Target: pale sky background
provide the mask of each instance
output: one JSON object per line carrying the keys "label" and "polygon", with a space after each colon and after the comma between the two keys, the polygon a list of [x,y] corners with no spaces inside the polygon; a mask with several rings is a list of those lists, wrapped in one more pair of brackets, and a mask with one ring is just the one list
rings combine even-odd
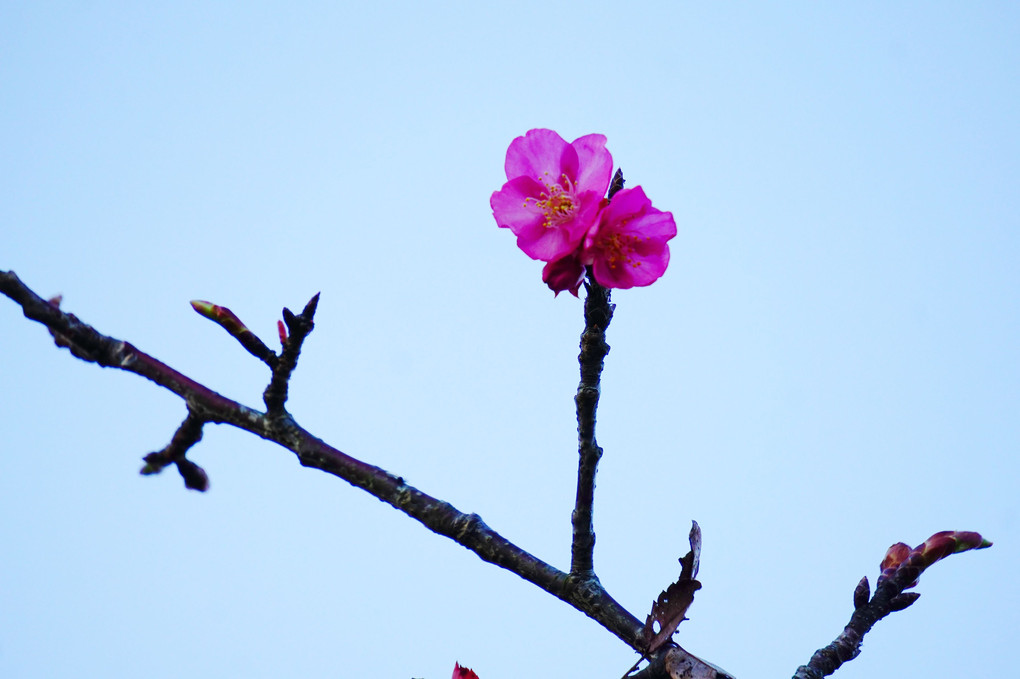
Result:
{"label": "pale sky background", "polygon": [[[268,370],[187,304],[198,297],[228,306],[270,343],[283,305],[296,310],[321,290],[318,320],[292,384],[291,413],[317,436],[467,511],[556,567],[567,568],[577,454],[574,412],[581,302],[543,287],[540,272],[490,216],[488,197],[502,185],[505,147],[531,127],[550,127],[568,139],[603,132],[617,165],[679,224],[669,272],[650,288],[617,292],[597,435],[605,450],[596,496],[596,567],[606,588],[639,618],[677,573],[691,518],[705,531],[699,593],[676,639],[742,679],[788,676],[841,630],[851,614],[853,587],[897,540],[915,544],[941,529],[980,530],[994,548],[949,558],[923,576],[916,605],[881,622],[838,678],[1012,676],[1020,612],[1020,417],[1020,5],[1013,3],[496,3],[1,3],[0,20],[0,265],[106,334],[122,338],[230,397],[260,407]],[[142,455],[163,447],[186,412],[180,400],[141,378],[76,361],[12,303],[0,299],[0,676],[6,678],[363,677],[447,679],[456,660],[488,679],[546,676],[619,678],[636,656],[587,617],[334,477],[300,467],[291,453],[238,431],[211,425],[191,456],[211,474],[209,494],[186,491],[177,473],[139,478]]]}

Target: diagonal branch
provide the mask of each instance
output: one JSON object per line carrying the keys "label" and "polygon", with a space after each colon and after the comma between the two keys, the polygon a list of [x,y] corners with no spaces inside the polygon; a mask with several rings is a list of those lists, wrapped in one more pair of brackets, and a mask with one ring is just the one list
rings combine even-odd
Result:
{"label": "diagonal branch", "polygon": [[916,597],[905,600],[898,599],[910,579],[905,573],[885,583],[878,587],[873,598],[869,602],[865,593],[863,602],[859,601],[862,586],[866,592],[867,584],[866,578],[862,580],[854,595],[860,605],[856,606],[850,620],[843,630],[833,642],[815,652],[807,665],[800,666],[795,673],[794,679],[819,679],[832,674],[843,664],[855,658],[859,655],[863,638],[874,626],[880,620],[895,611],[910,605]]}
{"label": "diagonal branch", "polygon": [[[336,476],[384,501],[440,535],[446,536],[487,561],[518,575],[592,618],[635,650],[641,645],[641,622],[615,601],[597,581],[575,579],[525,551],[488,527],[477,514],[464,512],[405,483],[401,477],[347,455],[307,432],[282,410],[278,413],[257,411],[213,391],[127,343],[104,335],[35,294],[12,272],[0,272],[0,291],[22,306],[24,315],[45,325],[72,354],[84,360],[138,374],[180,396],[187,403],[189,415],[168,448],[174,456],[198,442],[199,422],[228,424],[274,442],[295,453],[302,466],[314,468]],[[305,310],[308,316],[305,326],[293,323],[294,315],[285,313],[292,336],[302,332],[302,339],[311,329],[311,315],[316,297]],[[289,359],[285,348],[279,363],[289,362],[288,376],[297,360],[296,350]],[[279,379],[274,369],[274,383]]]}
{"label": "diagonal branch", "polygon": [[901,542],[890,547],[881,564],[882,571],[878,579],[874,596],[870,597],[870,586],[866,576],[856,586],[853,596],[855,610],[845,628],[834,641],[814,653],[807,664],[797,668],[793,679],[819,679],[832,674],[843,664],[859,656],[863,638],[878,621],[890,614],[910,607],[919,597],[918,593],[905,591],[917,585],[919,576],[933,564],[953,554],[971,550],[988,548],[993,544],[978,533],[969,531],[941,531],[913,549]]}

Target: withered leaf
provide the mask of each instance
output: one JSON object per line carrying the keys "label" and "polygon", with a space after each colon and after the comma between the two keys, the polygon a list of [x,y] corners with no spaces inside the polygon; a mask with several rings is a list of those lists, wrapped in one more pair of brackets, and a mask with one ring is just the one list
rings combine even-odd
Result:
{"label": "withered leaf", "polygon": [[721,668],[695,656],[678,647],[674,647],[668,651],[665,660],[665,668],[671,679],[733,679],[732,675]]}
{"label": "withered leaf", "polygon": [[[679,579],[662,592],[654,603],[642,631],[646,644],[646,654],[653,653],[665,644],[672,636],[681,622],[686,619],[685,614],[692,602],[696,591],[701,588],[701,583],[695,579],[699,569],[701,545],[701,531],[696,521],[692,521],[689,539],[691,550],[679,561],[682,567]],[[654,629],[658,623],[658,630]]]}

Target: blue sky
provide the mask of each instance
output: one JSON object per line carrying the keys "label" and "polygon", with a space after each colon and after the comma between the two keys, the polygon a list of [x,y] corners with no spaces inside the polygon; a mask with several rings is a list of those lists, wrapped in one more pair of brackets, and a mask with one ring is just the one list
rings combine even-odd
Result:
{"label": "blue sky", "polygon": [[[557,567],[567,567],[577,448],[573,406],[582,305],[543,288],[539,270],[493,222],[487,199],[502,184],[505,147],[528,128],[549,126],[568,138],[603,132],[617,165],[678,223],[669,272],[650,288],[618,292],[600,408],[596,567],[607,590],[639,617],[676,574],[692,518],[704,531],[700,592],[676,640],[741,678],[789,675],[850,618],[852,589],[895,541],[916,544],[940,529],[979,530],[997,544],[938,564],[921,580],[918,604],[881,622],[839,677],[1009,675],[1018,607],[1020,347],[1020,166],[1020,11],[1012,3],[787,3],[777,7],[682,3],[358,3],[92,3],[0,3],[0,263],[42,294],[64,293],[64,308],[229,396],[258,407],[267,371],[187,304],[196,297],[228,306],[268,342],[282,307],[298,308],[321,291],[317,323],[292,384],[291,413],[317,436],[485,519],[493,528]],[[141,456],[164,445],[185,413],[179,400],[137,377],[81,363],[53,347],[44,330],[0,300],[0,452],[0,675],[7,677],[447,677],[457,660],[489,679],[542,675],[617,677],[635,660],[626,646],[579,613],[333,477],[301,468],[289,452],[224,427],[210,427],[192,456],[212,476],[209,494],[187,492],[176,475],[138,478]]]}

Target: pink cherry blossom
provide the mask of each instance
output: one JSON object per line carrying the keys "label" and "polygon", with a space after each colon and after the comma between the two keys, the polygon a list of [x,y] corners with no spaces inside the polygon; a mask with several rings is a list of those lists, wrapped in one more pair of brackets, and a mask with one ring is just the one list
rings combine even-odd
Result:
{"label": "pink cherry blossom", "polygon": [[591,267],[595,280],[604,287],[624,289],[639,286],[647,286],[663,275],[669,263],[669,251],[667,243],[677,232],[672,214],[654,208],[641,187],[620,190],[602,211],[598,223],[590,230],[585,239],[580,261]]}
{"label": "pink cherry blossom", "polygon": [[612,158],[605,146],[607,137],[597,134],[586,135],[569,144],[553,130],[534,129],[510,143],[505,162],[507,181],[499,191],[493,193],[490,204],[499,227],[510,229],[517,237],[518,246],[531,258],[548,262],[553,262],[575,251],[584,239],[585,235],[598,219],[598,213],[611,178]]}

